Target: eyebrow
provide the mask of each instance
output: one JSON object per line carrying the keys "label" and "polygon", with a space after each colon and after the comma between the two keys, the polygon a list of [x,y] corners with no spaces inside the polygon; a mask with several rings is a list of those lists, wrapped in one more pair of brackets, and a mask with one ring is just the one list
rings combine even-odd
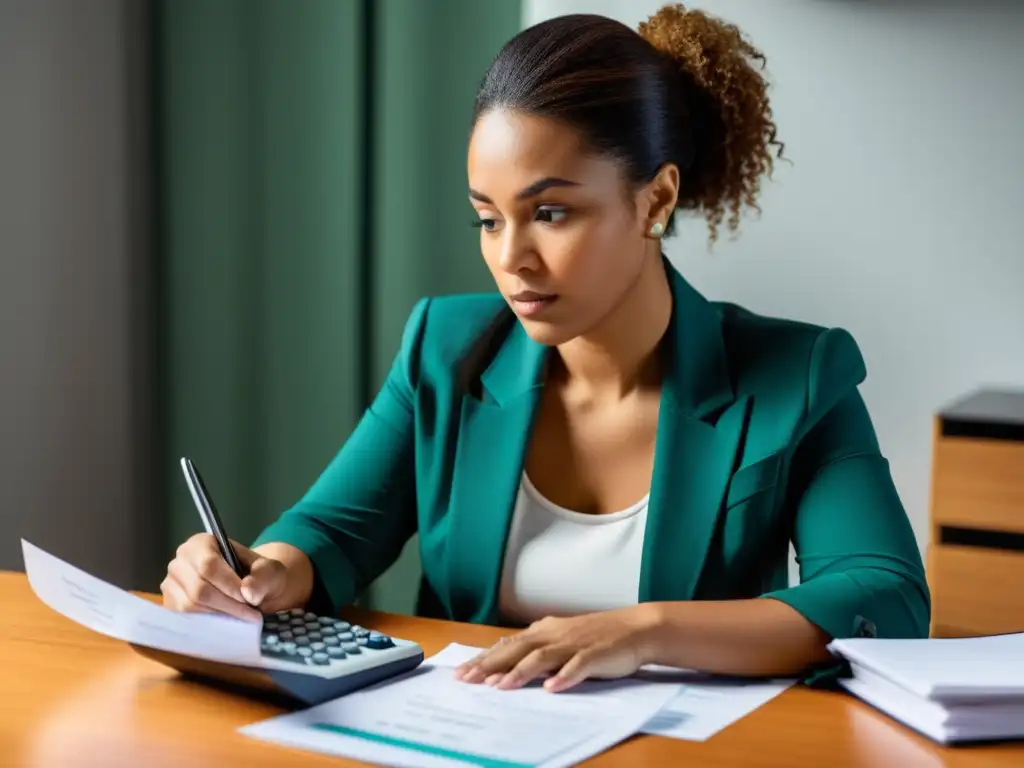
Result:
{"label": "eyebrow", "polygon": [[[515,196],[516,200],[523,200],[538,195],[551,188],[558,187],[580,186],[578,182],[556,177],[545,177],[531,184],[518,192]],[[482,193],[470,188],[469,193],[470,198],[489,204],[493,204],[493,201],[487,196]]]}

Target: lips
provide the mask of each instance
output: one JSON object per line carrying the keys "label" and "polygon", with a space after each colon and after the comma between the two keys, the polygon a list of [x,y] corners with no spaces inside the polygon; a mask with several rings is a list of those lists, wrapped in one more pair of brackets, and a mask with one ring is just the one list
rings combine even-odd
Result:
{"label": "lips", "polygon": [[525,302],[546,301],[556,298],[556,294],[545,294],[532,291],[524,291],[510,295],[510,299],[515,302]]}
{"label": "lips", "polygon": [[513,308],[519,316],[530,317],[543,313],[559,297],[555,294],[545,294],[533,291],[522,291],[511,295],[510,294],[509,299]]}

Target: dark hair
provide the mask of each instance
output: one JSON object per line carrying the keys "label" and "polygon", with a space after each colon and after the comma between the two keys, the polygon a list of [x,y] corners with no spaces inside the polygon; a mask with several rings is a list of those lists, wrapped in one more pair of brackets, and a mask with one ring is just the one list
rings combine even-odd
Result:
{"label": "dark hair", "polygon": [[[781,151],[766,94],[767,83],[749,60],[765,61],[763,55],[743,38],[737,27],[678,4],[665,6],[636,30],[599,15],[574,14],[551,19],[522,31],[502,48],[489,68],[476,96],[473,124],[489,109],[507,109],[557,119],[579,130],[593,151],[620,160],[629,183],[642,184],[651,180],[665,163],[675,163],[680,169],[681,185],[677,209],[701,211],[707,220],[713,242],[728,211],[727,227],[736,231],[743,206],[756,208],[761,176],[773,170],[772,145]],[[672,232],[673,216],[666,231]]]}

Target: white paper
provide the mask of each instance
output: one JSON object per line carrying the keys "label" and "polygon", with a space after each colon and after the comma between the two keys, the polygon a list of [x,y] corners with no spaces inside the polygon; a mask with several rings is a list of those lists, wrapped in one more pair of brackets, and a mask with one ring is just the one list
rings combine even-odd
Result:
{"label": "white paper", "polygon": [[451,661],[464,646],[456,646],[426,661],[418,670],[303,711],[286,714],[241,729],[242,733],[255,738],[382,764],[426,768],[472,764],[514,767],[553,768],[573,765],[633,735],[680,690],[677,683],[632,679],[585,682],[570,691],[554,694],[535,684],[509,691],[455,680]]}
{"label": "white paper", "polygon": [[854,638],[833,641],[829,646],[831,650],[868,670],[874,671],[919,696],[941,701],[976,701],[984,703],[999,697],[1024,700],[1024,633],[966,638],[892,639]]}
{"label": "white paper", "polygon": [[698,683],[687,683],[682,686],[682,691],[643,727],[643,732],[685,740],[704,741],[749,714],[783,692],[794,684],[793,680],[762,682],[736,682],[716,680]]}
{"label": "white paper", "polygon": [[258,665],[261,659],[260,648],[261,624],[219,614],[175,612],[118,588],[66,563],[22,539],[22,548],[26,574],[31,587],[39,599],[55,611],[87,628],[119,640],[153,648],[224,662]]}
{"label": "white paper", "polygon": [[843,678],[838,681],[849,692],[897,720],[941,743],[950,743],[965,740],[1018,738],[1024,735],[1024,702],[1007,704],[1003,698],[986,704],[974,704],[946,707],[937,702],[917,696],[876,673],[852,664],[852,678]]}
{"label": "white paper", "polygon": [[[795,680],[748,681],[718,678],[694,671],[656,665],[642,667],[639,678],[651,681],[679,682],[680,692],[641,728],[642,732],[685,740],[703,741],[757,709],[795,684]],[[435,665],[442,665],[454,668],[474,658],[483,649],[457,644],[451,644],[429,660]]]}

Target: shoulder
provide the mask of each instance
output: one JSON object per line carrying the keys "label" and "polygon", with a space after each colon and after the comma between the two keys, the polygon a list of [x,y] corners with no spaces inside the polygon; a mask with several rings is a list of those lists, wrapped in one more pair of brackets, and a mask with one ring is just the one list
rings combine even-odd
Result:
{"label": "shoulder", "polygon": [[437,296],[422,300],[424,316],[423,340],[434,353],[444,355],[446,351],[460,352],[475,342],[481,334],[499,318],[509,314],[508,305],[499,293],[475,293]]}
{"label": "shoulder", "polygon": [[751,394],[762,400],[809,415],[822,414],[857,387],[866,377],[866,365],[861,351],[855,339],[846,329],[819,325],[792,319],[761,315],[735,304],[716,302],[714,306],[720,316],[729,366],[738,394]]}
{"label": "shoulder", "polygon": [[458,362],[464,359],[484,339],[493,337],[495,328],[506,325],[512,315],[503,297],[496,293],[456,294],[421,298],[411,310],[403,333],[399,355],[414,381],[420,379],[423,373],[440,374],[442,378],[449,376]]}

